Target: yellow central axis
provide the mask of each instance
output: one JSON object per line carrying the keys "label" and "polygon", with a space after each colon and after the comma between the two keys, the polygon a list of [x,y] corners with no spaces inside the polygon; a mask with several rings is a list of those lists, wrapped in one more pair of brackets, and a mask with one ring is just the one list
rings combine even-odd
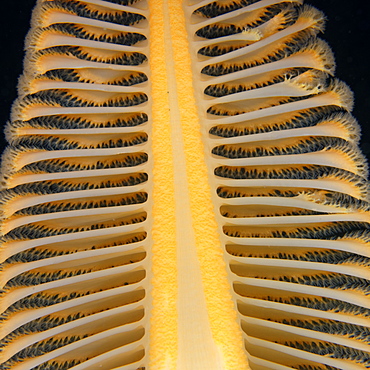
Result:
{"label": "yellow central axis", "polygon": [[152,88],[152,135],[154,166],[153,209],[153,268],[152,291],[153,303],[150,340],[150,369],[163,369],[190,370],[247,369],[242,339],[228,281],[211,195],[196,103],[193,90],[191,62],[185,25],[185,17],[180,0],[154,0],[150,2],[150,61]]}

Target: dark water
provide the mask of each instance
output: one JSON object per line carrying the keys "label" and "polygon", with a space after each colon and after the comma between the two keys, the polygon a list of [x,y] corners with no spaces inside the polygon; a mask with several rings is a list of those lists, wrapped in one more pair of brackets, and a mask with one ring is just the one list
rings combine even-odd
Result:
{"label": "dark water", "polygon": [[[370,159],[370,62],[370,2],[366,0],[308,0],[305,2],[323,10],[328,19],[325,33],[321,35],[331,46],[336,56],[337,68],[336,75],[350,86],[355,95],[355,107],[353,113],[362,126],[362,150]],[[0,63],[1,67],[0,82],[0,125],[4,124],[9,118],[11,105],[17,94],[16,89],[18,76],[22,72],[23,52],[23,42],[25,35],[29,28],[29,19],[35,0],[7,0],[2,3],[0,50]],[[0,147],[0,152],[5,144],[1,134]]]}

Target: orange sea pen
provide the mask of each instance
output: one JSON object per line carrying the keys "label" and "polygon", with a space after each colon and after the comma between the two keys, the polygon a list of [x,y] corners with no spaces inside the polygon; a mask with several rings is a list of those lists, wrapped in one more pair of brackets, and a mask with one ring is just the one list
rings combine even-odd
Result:
{"label": "orange sea pen", "polygon": [[328,44],[318,37],[325,24],[323,13],[299,0],[37,0],[27,41],[24,71],[19,83],[19,96],[12,109],[11,121],[5,128],[8,145],[2,158],[0,250],[1,314],[0,321],[1,369],[26,370],[79,369],[278,370],[355,370],[370,368],[369,231],[369,210],[368,167],[359,147],[359,126],[352,115],[353,95],[343,82],[334,77],[335,61]]}

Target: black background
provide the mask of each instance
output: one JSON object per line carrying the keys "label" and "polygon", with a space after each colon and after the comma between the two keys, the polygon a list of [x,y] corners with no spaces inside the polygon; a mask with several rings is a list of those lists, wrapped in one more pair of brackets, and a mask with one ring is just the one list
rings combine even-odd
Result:
{"label": "black background", "polygon": [[[355,95],[355,107],[353,113],[360,123],[363,131],[361,147],[364,153],[370,158],[370,119],[369,115],[370,101],[369,86],[370,80],[369,73],[370,66],[368,62],[370,55],[370,18],[369,14],[370,4],[368,0],[307,0],[306,3],[313,5],[324,12],[327,17],[326,31],[321,37],[327,41],[332,48],[336,57],[337,66],[336,75],[350,86]],[[0,29],[1,56],[0,61],[1,70],[0,79],[0,125],[4,124],[9,118],[11,105],[16,96],[16,90],[17,80],[22,71],[23,57],[23,40],[29,28],[29,23],[31,12],[36,0],[9,0],[2,3],[2,11]],[[4,138],[0,135],[0,152],[4,145]]]}

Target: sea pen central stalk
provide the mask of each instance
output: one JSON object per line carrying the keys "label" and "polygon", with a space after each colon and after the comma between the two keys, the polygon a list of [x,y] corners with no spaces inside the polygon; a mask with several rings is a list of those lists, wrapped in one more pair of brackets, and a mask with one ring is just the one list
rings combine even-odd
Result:
{"label": "sea pen central stalk", "polygon": [[[153,113],[154,187],[154,209],[153,320],[151,343],[153,368],[200,369],[226,369],[225,363],[236,365],[230,358],[241,358],[235,353],[242,352],[242,342],[235,339],[238,328],[228,285],[211,197],[196,104],[193,93],[191,63],[185,27],[185,20],[180,1],[155,1],[151,3],[151,40],[155,40],[151,45],[151,66],[153,86]],[[169,337],[160,327],[166,327],[172,319],[178,333],[172,330]],[[169,354],[161,361],[155,353],[161,352],[157,345]],[[171,160],[165,164],[162,157],[167,157]],[[170,268],[173,280],[167,278]],[[171,299],[171,294],[176,295],[176,300]],[[157,367],[157,359],[163,363]],[[162,274],[166,269],[167,277]]]}

